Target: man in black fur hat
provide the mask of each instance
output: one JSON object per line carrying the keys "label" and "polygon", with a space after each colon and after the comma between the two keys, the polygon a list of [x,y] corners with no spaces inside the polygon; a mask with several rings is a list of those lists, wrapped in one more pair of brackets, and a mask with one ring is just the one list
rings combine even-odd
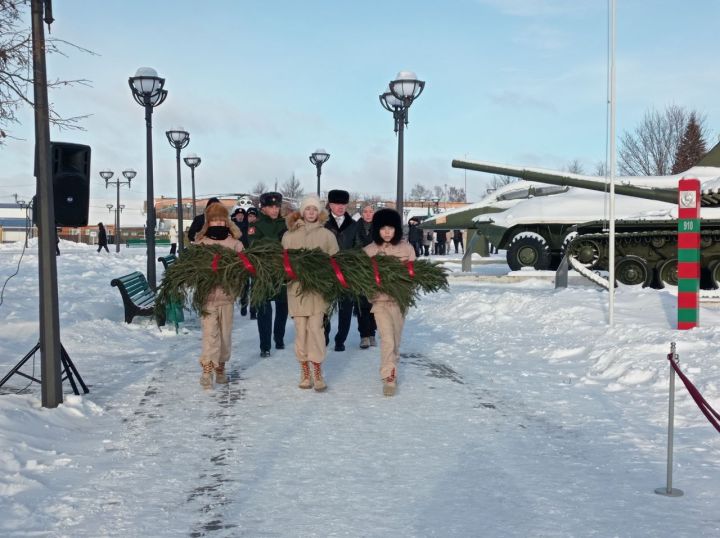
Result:
{"label": "man in black fur hat", "polygon": [[[328,195],[328,206],[330,210],[330,215],[325,225],[335,235],[341,250],[348,249],[360,246],[357,235],[357,222],[353,220],[346,210],[349,200],[349,192],[342,190],[329,190]],[[349,332],[354,304],[353,299],[347,298],[339,301],[338,306],[338,328],[335,337],[335,351],[345,351],[345,341]],[[329,342],[330,325],[329,321],[325,326],[326,342]]]}

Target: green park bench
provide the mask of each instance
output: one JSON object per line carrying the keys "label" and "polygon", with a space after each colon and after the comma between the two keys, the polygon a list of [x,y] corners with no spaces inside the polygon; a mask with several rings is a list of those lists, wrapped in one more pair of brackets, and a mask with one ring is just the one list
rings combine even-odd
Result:
{"label": "green park bench", "polygon": [[[125,314],[125,322],[130,324],[135,316],[152,316],[154,312],[156,293],[150,287],[143,273],[138,271],[116,278],[111,281],[111,286],[119,288],[123,301]],[[165,319],[158,319],[158,325],[162,327],[165,323]]]}
{"label": "green park bench", "polygon": [[168,267],[172,265],[177,261],[177,257],[173,254],[168,254],[170,255],[158,257],[158,261],[162,263],[165,270],[167,271]]}
{"label": "green park bench", "polygon": [[[143,238],[127,238],[126,241],[126,248],[139,247],[146,247],[148,242]],[[162,245],[169,247],[170,243],[169,239],[165,238],[156,238],[155,243],[156,247]]]}

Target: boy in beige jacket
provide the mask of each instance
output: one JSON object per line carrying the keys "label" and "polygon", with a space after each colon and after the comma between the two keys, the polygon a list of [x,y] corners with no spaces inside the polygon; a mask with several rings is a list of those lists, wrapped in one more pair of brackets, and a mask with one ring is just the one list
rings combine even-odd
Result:
{"label": "boy in beige jacket", "polygon": [[[324,391],[327,386],[322,374],[321,365],[326,355],[326,347],[323,320],[329,306],[320,294],[301,290],[298,282],[293,281],[288,284],[287,290],[289,315],[293,318],[295,326],[295,353],[301,369],[300,389],[308,389],[314,386],[315,391]],[[285,249],[318,249],[330,255],[337,253],[339,249],[335,235],[323,226],[329,215],[324,211],[319,198],[314,195],[309,195],[302,199],[299,210],[285,217],[288,231],[283,235],[282,244]],[[311,380],[310,364],[314,368]]]}
{"label": "boy in beige jacket", "polygon": [[[387,295],[382,293],[378,293],[369,300],[372,304],[371,312],[374,314],[381,341],[380,346],[381,357],[380,374],[383,381],[383,395],[388,396],[394,395],[397,387],[397,367],[399,360],[399,351],[402,332],[404,324],[404,317],[397,302]],[[410,244],[402,240],[402,221],[398,212],[392,209],[381,209],[374,214],[372,222],[372,230],[373,242],[363,248],[370,257],[381,255],[394,256],[404,262],[416,260],[415,251]]]}
{"label": "boy in beige jacket", "polygon": [[[200,361],[203,371],[200,382],[203,387],[211,388],[213,383],[212,374],[215,371],[215,382],[220,383],[227,383],[227,378],[225,372],[225,363],[229,360],[231,353],[231,335],[233,323],[234,300],[219,286],[211,291],[204,305],[205,315],[201,317],[202,335],[202,350]],[[244,250],[240,239],[241,232],[230,219],[228,209],[221,203],[216,203],[208,206],[205,211],[205,222],[195,238],[195,244],[204,245],[220,245],[238,252]]]}

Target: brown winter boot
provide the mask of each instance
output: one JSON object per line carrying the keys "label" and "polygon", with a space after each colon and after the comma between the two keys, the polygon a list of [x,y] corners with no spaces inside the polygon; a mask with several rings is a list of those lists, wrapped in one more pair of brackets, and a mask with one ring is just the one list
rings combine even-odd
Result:
{"label": "brown winter boot", "polygon": [[302,389],[310,389],[312,386],[309,363],[306,361],[300,363],[301,371],[301,378],[298,387]]}
{"label": "brown winter boot", "polygon": [[313,362],[314,376],[314,389],[319,392],[324,391],[327,387],[322,374],[321,368],[321,364]]}
{"label": "brown winter boot", "polygon": [[390,375],[383,380],[383,392],[384,396],[394,396],[397,386],[397,382],[395,374],[395,369],[393,369]]}
{"label": "brown winter boot", "polygon": [[220,362],[215,368],[215,382],[219,384],[227,384],[228,382],[227,376],[225,372],[225,362]]}
{"label": "brown winter boot", "polygon": [[207,363],[202,365],[203,371],[200,379],[200,383],[203,388],[212,388],[213,384],[213,380],[212,375],[214,367],[212,363]]}

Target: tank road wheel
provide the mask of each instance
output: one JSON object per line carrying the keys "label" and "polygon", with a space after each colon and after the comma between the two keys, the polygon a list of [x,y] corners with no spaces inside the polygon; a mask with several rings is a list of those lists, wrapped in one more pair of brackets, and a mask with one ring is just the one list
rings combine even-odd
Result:
{"label": "tank road wheel", "polygon": [[715,260],[709,264],[708,268],[710,276],[710,278],[716,289],[720,288],[720,260]]}
{"label": "tank road wheel", "polygon": [[532,267],[538,270],[546,270],[550,267],[551,257],[549,247],[546,240],[538,234],[528,232],[520,234],[513,239],[507,249],[507,261],[510,268],[514,271],[520,270],[523,267]]}
{"label": "tank road wheel", "polygon": [[668,287],[678,287],[678,259],[669,259],[661,264],[658,270],[659,279],[663,286]]}
{"label": "tank road wheel", "polygon": [[600,247],[598,243],[593,240],[585,239],[580,239],[579,241],[575,241],[571,244],[569,253],[572,256],[586,268],[590,269],[596,266],[600,258]]}
{"label": "tank road wheel", "polygon": [[630,255],[621,258],[616,262],[615,269],[616,277],[617,281],[625,285],[634,286],[640,285],[644,287],[648,284],[651,273],[645,260],[637,256]]}

